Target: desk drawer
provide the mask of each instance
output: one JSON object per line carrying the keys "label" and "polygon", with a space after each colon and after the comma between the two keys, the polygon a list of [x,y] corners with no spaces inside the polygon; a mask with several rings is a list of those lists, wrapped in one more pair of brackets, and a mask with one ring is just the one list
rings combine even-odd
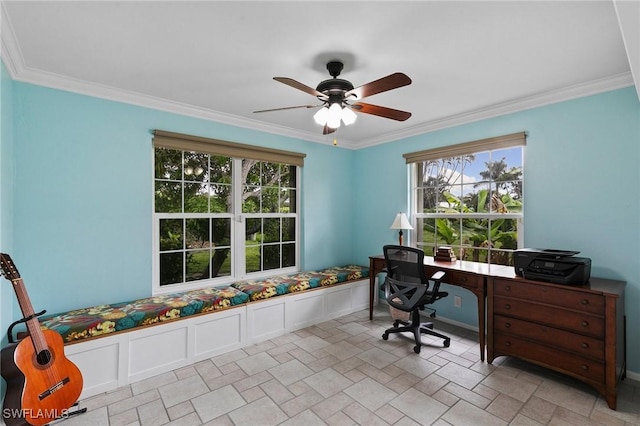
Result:
{"label": "desk drawer", "polygon": [[457,271],[450,271],[445,278],[445,282],[453,284],[459,286],[471,289],[476,289],[484,287],[484,277],[482,276],[470,273]]}
{"label": "desk drawer", "polygon": [[581,312],[566,310],[555,306],[530,302],[521,300],[495,296],[494,299],[494,313],[500,315],[521,319],[555,327],[602,339],[604,335],[604,319],[603,317]]}
{"label": "desk drawer", "polygon": [[494,328],[496,333],[500,333],[504,335],[510,335],[536,341],[542,344],[556,347],[578,355],[587,357],[600,362],[604,362],[604,342],[598,339],[546,326],[539,324],[497,315],[494,318]]}
{"label": "desk drawer", "polygon": [[604,383],[604,379],[605,363],[592,360],[544,345],[531,342],[513,336],[496,333],[494,337],[494,349],[498,355],[510,355],[519,357],[523,359],[535,362],[545,367],[550,367],[558,371],[571,373],[599,383]]}
{"label": "desk drawer", "polygon": [[604,296],[597,294],[587,293],[583,291],[579,292],[556,285],[539,284],[514,280],[509,280],[493,279],[494,294],[501,296],[505,296],[530,300],[535,300],[538,302],[560,306],[575,310],[604,315]]}

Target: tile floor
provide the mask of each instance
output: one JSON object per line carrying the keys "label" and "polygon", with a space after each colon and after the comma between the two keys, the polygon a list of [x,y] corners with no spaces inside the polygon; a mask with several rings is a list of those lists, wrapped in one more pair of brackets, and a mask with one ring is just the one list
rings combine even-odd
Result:
{"label": "tile floor", "polygon": [[618,411],[610,410],[594,390],[574,380],[511,358],[500,357],[491,365],[480,361],[477,333],[437,321],[435,327],[452,337],[451,346],[443,349],[441,341],[427,338],[420,354],[415,354],[410,338],[392,334],[387,342],[381,339],[382,333],[391,323],[388,309],[376,308],[374,321],[368,320],[368,309],[213,358],[81,401],[79,406],[89,408],[86,413],[55,423],[62,426],[89,425],[305,425],[534,425],[640,425],[640,384],[627,378],[619,388]]}

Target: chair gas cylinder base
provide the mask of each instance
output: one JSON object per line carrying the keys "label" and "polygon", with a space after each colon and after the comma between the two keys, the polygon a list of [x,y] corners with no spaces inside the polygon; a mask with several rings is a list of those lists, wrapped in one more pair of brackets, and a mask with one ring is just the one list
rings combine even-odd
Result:
{"label": "chair gas cylinder base", "polygon": [[[422,344],[421,334],[427,334],[444,339],[443,346],[446,348],[450,346],[450,338],[433,330],[433,323],[429,322],[421,322],[419,310],[414,310],[411,314],[411,322],[407,323],[399,320],[396,320],[393,327],[388,329],[383,333],[382,337],[384,340],[388,340],[389,334],[392,333],[413,332],[415,341],[414,352],[416,353],[420,353]],[[429,316],[436,317],[433,313]]]}

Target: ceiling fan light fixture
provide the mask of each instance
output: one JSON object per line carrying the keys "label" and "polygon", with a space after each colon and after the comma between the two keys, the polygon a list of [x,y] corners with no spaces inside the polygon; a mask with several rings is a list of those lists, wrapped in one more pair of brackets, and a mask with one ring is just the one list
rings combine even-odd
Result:
{"label": "ceiling fan light fixture", "polygon": [[[353,124],[356,120],[357,114],[354,112],[373,115],[398,121],[404,121],[411,117],[411,113],[381,106],[363,103],[362,99],[370,96],[409,85],[413,81],[406,75],[399,72],[394,73],[354,88],[352,83],[339,77],[343,68],[343,63],[339,60],[331,60],[327,65],[327,69],[332,78],[320,82],[315,89],[293,79],[284,77],[273,77],[274,80],[306,93],[315,97],[323,103],[319,105],[303,105],[254,111],[256,113],[304,108],[320,108],[313,116],[316,123],[324,127],[323,134],[333,133],[341,125],[341,121],[347,126]],[[348,104],[357,100],[357,104]]]}
{"label": "ceiling fan light fixture", "polygon": [[342,108],[342,114],[341,118],[345,125],[349,125],[353,124],[356,120],[357,116],[354,111],[347,107]]}

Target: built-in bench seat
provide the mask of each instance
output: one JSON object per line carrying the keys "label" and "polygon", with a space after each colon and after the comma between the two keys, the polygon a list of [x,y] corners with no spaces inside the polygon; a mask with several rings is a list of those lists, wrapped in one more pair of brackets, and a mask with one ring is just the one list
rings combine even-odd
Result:
{"label": "built-in bench seat", "polygon": [[40,317],[41,327],[59,332],[65,341],[65,355],[81,369],[84,385],[81,398],[85,398],[216,356],[227,353],[318,323],[366,309],[369,303],[369,268],[349,265],[258,280],[243,280],[231,285],[157,296],[125,302],[80,309]]}
{"label": "built-in bench seat", "polygon": [[140,327],[159,324],[195,315],[209,313],[245,304],[250,301],[257,301],[310,289],[351,281],[359,280],[368,277],[368,267],[353,265],[328,268],[320,271],[304,272],[288,275],[282,275],[256,280],[243,280],[224,287],[213,287],[177,293],[161,295],[119,303],[95,306],[56,314],[39,317],[42,328],[58,332],[66,343],[103,336],[117,332],[128,331]]}

